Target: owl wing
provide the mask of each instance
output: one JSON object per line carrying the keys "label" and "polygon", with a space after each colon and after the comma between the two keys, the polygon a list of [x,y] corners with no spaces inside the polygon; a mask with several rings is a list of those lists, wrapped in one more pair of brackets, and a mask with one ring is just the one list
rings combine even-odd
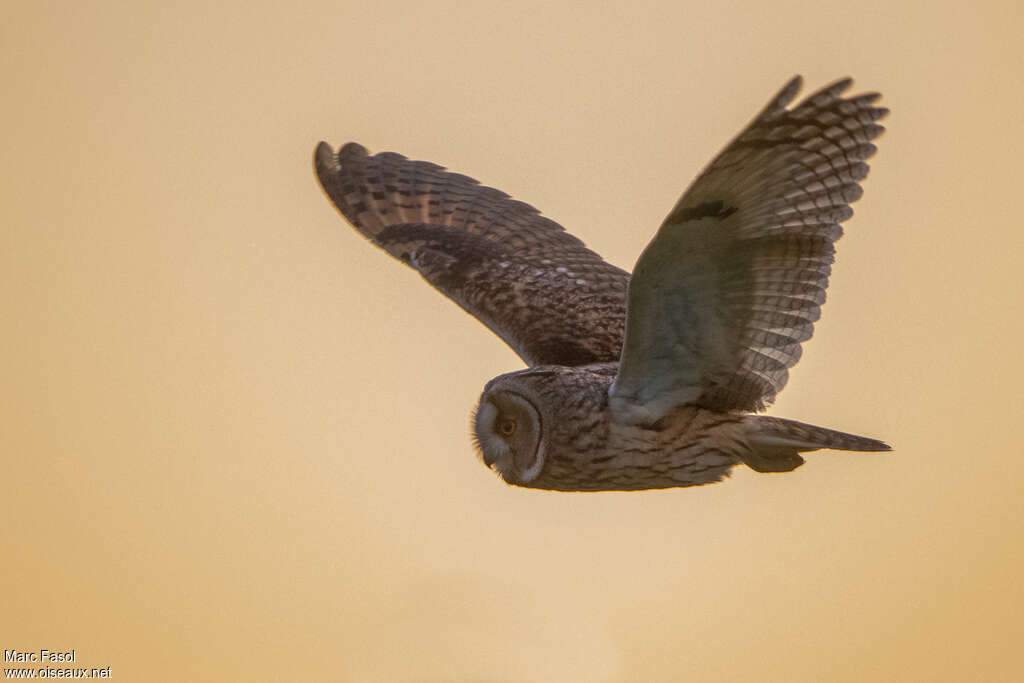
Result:
{"label": "owl wing", "polygon": [[810,338],[824,302],[836,240],[843,234],[840,224],[853,214],[850,203],[858,199],[875,147],[870,142],[884,130],[875,123],[889,112],[873,105],[879,94],[842,97],[852,80],[839,80],[787,110],[801,86],[799,76],[790,81],[738,137],[723,150],[689,187],[638,260],[629,288],[625,341],[618,375],[611,390],[612,406],[640,421],[658,419],[676,405],[693,402],[713,410],[762,410],[786,384],[789,369],[801,358],[801,343]]}
{"label": "owl wing", "polygon": [[624,333],[628,273],[608,263],[555,222],[540,215],[536,209],[466,176],[448,172],[441,166],[385,152],[371,156],[357,143],[348,143],[336,153],[323,141],[315,150],[314,167],[324,191],[348,221],[369,240],[419,272],[431,284],[496,333],[529,364],[580,365],[619,359]]}

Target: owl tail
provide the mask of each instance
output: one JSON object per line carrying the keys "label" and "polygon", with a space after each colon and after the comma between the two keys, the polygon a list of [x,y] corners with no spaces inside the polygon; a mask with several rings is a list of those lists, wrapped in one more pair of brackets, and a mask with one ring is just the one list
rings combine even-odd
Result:
{"label": "owl tail", "polygon": [[747,415],[745,421],[749,450],[740,456],[748,466],[759,472],[784,472],[793,470],[803,464],[804,460],[798,453],[822,448],[851,451],[890,451],[891,447],[881,441],[811,425],[788,419],[753,415]]}

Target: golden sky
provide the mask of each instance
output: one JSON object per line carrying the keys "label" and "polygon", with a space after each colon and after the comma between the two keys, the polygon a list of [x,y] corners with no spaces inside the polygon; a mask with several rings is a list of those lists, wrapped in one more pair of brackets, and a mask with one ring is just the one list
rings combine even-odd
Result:
{"label": "golden sky", "polygon": [[[106,667],[121,681],[911,681],[1022,680],[1024,491],[1020,479],[1022,284],[1019,210],[1024,68],[1017,3],[812,2],[453,3],[12,2],[0,26],[4,89],[0,241],[2,546],[0,648],[76,650],[77,666]],[[850,74],[857,90],[880,90],[893,113],[838,255],[824,317],[771,413],[885,439],[896,447],[891,455],[813,453],[804,467],[783,476],[738,469],[723,485],[656,492],[564,494],[507,487],[476,459],[469,440],[469,414],[486,380],[522,365],[497,337],[345,225],[315,183],[310,158],[318,140],[349,141],[440,163],[534,204],[612,262],[629,269],[693,175],[797,72],[811,89]]]}

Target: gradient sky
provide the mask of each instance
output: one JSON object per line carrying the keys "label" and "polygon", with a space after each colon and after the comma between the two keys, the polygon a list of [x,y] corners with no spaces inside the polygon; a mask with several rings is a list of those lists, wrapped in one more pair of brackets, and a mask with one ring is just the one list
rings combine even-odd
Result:
{"label": "gradient sky", "polygon": [[[284,3],[10,2],[0,29],[4,87],[0,246],[0,408],[1,649],[76,649],[79,666],[110,667],[115,680],[509,681],[1016,681],[1022,678],[1024,489],[1017,474],[1021,454],[1022,234],[1018,216],[1024,73],[1018,3],[821,2],[502,3],[356,2]],[[440,163],[534,204],[612,262],[629,269],[690,180],[794,72],[812,89],[848,74],[893,110],[854,218],[846,224],[822,321],[771,413],[884,439],[896,447],[890,455],[815,453],[793,474],[763,476],[742,468],[715,486],[643,493],[563,494],[509,488],[474,457],[468,416],[486,380],[522,364],[494,335],[344,224],[315,183],[310,158],[318,140],[349,141]]]}

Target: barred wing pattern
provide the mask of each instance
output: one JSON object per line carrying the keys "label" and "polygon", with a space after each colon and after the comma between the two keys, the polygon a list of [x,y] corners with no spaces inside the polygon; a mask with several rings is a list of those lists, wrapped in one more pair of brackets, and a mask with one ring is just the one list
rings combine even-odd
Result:
{"label": "barred wing pattern", "polygon": [[637,263],[629,289],[626,338],[619,373],[611,392],[613,407],[633,414],[637,420],[656,420],[677,405],[692,402],[708,409],[756,411],[772,401],[788,380],[788,371],[801,357],[801,343],[810,338],[824,302],[836,241],[842,234],[840,223],[853,216],[850,203],[858,199],[875,147],[870,142],[885,130],[875,122],[889,112],[873,105],[879,96],[874,93],[842,98],[852,81],[843,79],[810,96],[793,109],[787,109],[801,87],[797,76],[781,90],[752,123],[708,166],[683,195]]}
{"label": "barred wing pattern", "polygon": [[530,365],[553,364],[570,366],[618,360],[623,341],[628,273],[606,262],[555,222],[541,216],[537,210],[467,176],[445,171],[444,167],[386,152],[370,156],[362,146],[349,142],[336,153],[324,142],[315,151],[314,166],[323,189],[344,216],[362,235],[419,272],[428,282],[481,321],[507,343]]}

